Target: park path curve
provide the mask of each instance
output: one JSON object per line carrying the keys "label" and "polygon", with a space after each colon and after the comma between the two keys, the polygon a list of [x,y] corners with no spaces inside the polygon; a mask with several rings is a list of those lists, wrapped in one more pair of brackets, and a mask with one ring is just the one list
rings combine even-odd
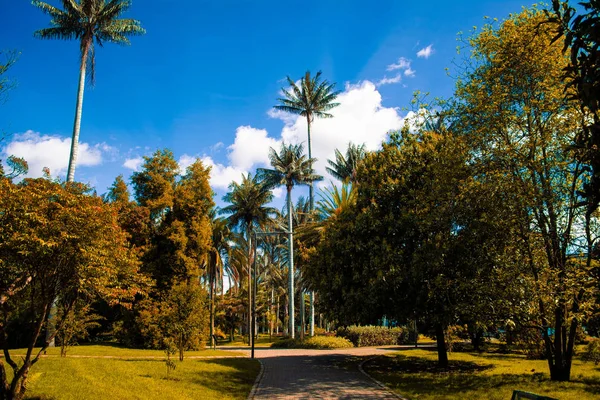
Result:
{"label": "park path curve", "polygon": [[381,399],[389,400],[401,398],[383,387],[360,370],[360,361],[365,360],[372,356],[384,354],[398,349],[398,346],[382,347],[359,348],[330,350],[282,349],[257,348],[255,354],[262,364],[262,375],[257,379],[257,383],[250,394],[249,398],[258,400],[269,399]]}

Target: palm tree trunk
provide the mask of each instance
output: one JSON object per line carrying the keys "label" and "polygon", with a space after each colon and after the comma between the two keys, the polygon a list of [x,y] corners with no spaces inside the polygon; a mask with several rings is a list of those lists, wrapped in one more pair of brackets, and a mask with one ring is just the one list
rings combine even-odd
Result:
{"label": "palm tree trunk", "polygon": [[[314,336],[314,291],[310,291],[309,295],[310,297],[310,336]],[[311,138],[310,130],[311,126],[311,118],[310,113],[307,117],[308,146],[308,155],[309,159],[312,159]],[[314,200],[313,183],[312,180],[309,184],[309,203],[311,213],[314,209]]]}
{"label": "palm tree trunk", "polygon": [[91,39],[83,38],[82,41],[88,41],[83,46],[80,68],[80,72],[76,108],[71,145],[69,163],[68,167],[67,182],[73,182],[78,153],[78,144],[79,140],[82,110],[84,92],[87,60],[89,51],[91,44]]}
{"label": "palm tree trunk", "polygon": [[311,337],[315,335],[315,326],[314,321],[315,323],[314,306],[314,291],[311,290],[309,293],[310,306],[309,311],[309,316],[310,322],[309,320],[310,328],[310,335]]}
{"label": "palm tree trunk", "polygon": [[295,338],[294,325],[294,270],[293,247],[293,226],[291,193],[292,187],[288,185],[287,190],[287,202],[288,222],[289,232],[288,230],[289,260],[288,282],[289,300],[289,334],[291,338]]}
{"label": "palm tree trunk", "polygon": [[215,277],[213,272],[210,277],[210,341],[211,347],[215,346],[216,344],[214,340],[214,295]]}
{"label": "palm tree trunk", "polygon": [[275,325],[276,334],[279,334],[279,323],[278,325],[279,319],[279,294],[277,297],[276,310],[276,314]]}
{"label": "palm tree trunk", "polygon": [[[67,182],[74,182],[74,175],[78,152],[78,143],[80,130],[82,110],[86,70],[87,60],[91,41],[85,45],[82,54],[77,98],[74,124],[71,144],[71,148],[68,169]],[[53,302],[48,321],[48,327],[46,331],[46,338],[51,338],[55,330],[55,318],[57,311],[57,307],[56,302]],[[55,347],[55,340],[52,338],[48,347]]]}
{"label": "palm tree trunk", "polygon": [[247,231],[249,251],[248,264],[248,311],[247,315],[248,317],[247,322],[248,342],[248,346],[252,345],[253,336],[252,327],[252,309],[251,311],[252,303],[252,279],[251,268],[253,263],[253,259],[251,229]]}

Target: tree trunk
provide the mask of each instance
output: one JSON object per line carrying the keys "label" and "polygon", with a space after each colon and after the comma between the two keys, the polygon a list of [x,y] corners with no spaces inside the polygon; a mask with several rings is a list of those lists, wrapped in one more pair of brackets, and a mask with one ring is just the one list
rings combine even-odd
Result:
{"label": "tree trunk", "polygon": [[278,325],[279,319],[279,295],[277,298],[276,309],[276,313],[275,326],[276,334],[279,334],[279,323]]}
{"label": "tree trunk", "polygon": [[67,178],[67,182],[73,182],[78,153],[78,146],[80,131],[85,81],[87,60],[90,47],[92,43],[92,38],[83,37],[81,41],[88,41],[83,46],[80,68],[80,72],[78,89],[75,115],[72,138],[69,161]]}
{"label": "tree trunk", "polygon": [[294,268],[293,245],[293,232],[292,203],[291,194],[292,186],[287,186],[287,201],[288,223],[289,230],[288,234],[289,256],[288,289],[289,295],[289,334],[291,338],[295,338],[294,313]]}
{"label": "tree trunk", "polygon": [[214,273],[211,273],[210,278],[210,333],[210,346],[213,347],[216,345],[214,338],[214,294],[215,278]]}
{"label": "tree trunk", "polygon": [[252,309],[251,311],[252,303],[252,273],[251,271],[253,262],[252,241],[251,229],[248,229],[247,235],[248,239],[249,252],[248,263],[249,261],[248,270],[248,303],[247,324],[248,342],[248,346],[252,345],[253,336],[252,329]]}
{"label": "tree trunk", "polygon": [[[314,293],[312,290],[310,293],[310,336],[314,336]],[[307,117],[308,151],[308,158],[312,160],[311,131],[311,116],[310,113]],[[311,213],[314,209],[314,192],[313,183],[312,180],[309,184],[309,204]]]}
{"label": "tree trunk", "polygon": [[437,343],[438,361],[438,365],[443,368],[448,368],[448,357],[445,340],[444,329],[440,323],[436,323],[435,327],[436,339]]}
{"label": "tree trunk", "polygon": [[314,321],[315,323],[314,316],[314,291],[310,291],[309,294],[310,305],[309,312],[309,317],[310,335],[311,337],[315,335],[315,326]]}
{"label": "tree trunk", "polygon": [[299,297],[300,299],[299,304],[300,310],[299,308],[300,328],[300,340],[304,339],[306,329],[305,328],[305,304],[304,293],[302,289],[300,289],[299,292]]}

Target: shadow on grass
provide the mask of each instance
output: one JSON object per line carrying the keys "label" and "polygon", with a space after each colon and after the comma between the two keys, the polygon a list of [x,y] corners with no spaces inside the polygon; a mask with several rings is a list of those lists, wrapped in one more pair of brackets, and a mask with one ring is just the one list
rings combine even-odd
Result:
{"label": "shadow on grass", "polygon": [[[395,357],[380,357],[372,360],[365,365],[366,371],[374,377],[402,393],[419,393],[425,395],[433,395],[445,398],[471,391],[475,392],[501,390],[511,390],[532,387],[532,386],[551,391],[555,385],[564,385],[565,383],[551,382],[546,373],[520,374],[487,374],[482,372],[491,369],[493,365],[479,364],[468,361],[450,360],[448,368],[440,368],[435,360],[429,360],[417,357],[399,355]],[[577,389],[596,395],[600,394],[600,378],[573,378],[567,385],[577,385]]]}
{"label": "shadow on grass", "polygon": [[230,369],[227,373],[225,380],[223,372],[218,369],[215,371],[206,371],[200,374],[195,374],[192,380],[193,383],[208,387],[216,391],[223,393],[227,393],[232,396],[241,398],[245,398],[248,394],[260,370],[260,365],[256,360],[237,358],[239,359],[218,359],[202,360],[201,362]]}

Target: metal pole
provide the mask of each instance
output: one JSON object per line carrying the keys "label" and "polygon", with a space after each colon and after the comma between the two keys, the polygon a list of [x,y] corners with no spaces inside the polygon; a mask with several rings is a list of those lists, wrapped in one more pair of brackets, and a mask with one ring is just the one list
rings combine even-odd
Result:
{"label": "metal pole", "polygon": [[256,246],[257,248],[256,242],[257,238],[255,233],[254,236],[253,246],[254,256],[252,266],[252,284],[253,288],[252,299],[252,309],[251,314],[252,312],[251,325],[251,332],[249,332],[249,338],[251,341],[251,358],[254,359],[255,357],[255,344],[254,337],[256,321]]}

